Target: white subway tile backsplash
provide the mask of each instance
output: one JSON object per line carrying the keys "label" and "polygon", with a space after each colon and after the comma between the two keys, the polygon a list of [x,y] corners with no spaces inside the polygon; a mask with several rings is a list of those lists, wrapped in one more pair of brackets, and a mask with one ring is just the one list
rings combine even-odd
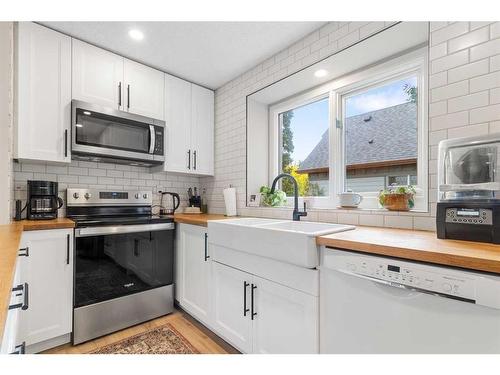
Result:
{"label": "white subway tile backsplash", "polygon": [[487,107],[478,108],[470,111],[470,120],[471,124],[500,120],[500,104],[495,105],[491,105]]}
{"label": "white subway tile backsplash", "polygon": [[461,112],[453,113],[435,117],[431,119],[431,124],[430,126],[432,132],[437,130],[463,126],[468,124],[469,117],[467,111],[463,111]]}
{"label": "white subway tile backsplash", "polygon": [[467,33],[469,29],[469,25],[468,22],[456,22],[444,27],[439,29],[431,33],[431,46],[433,46],[451,39],[463,34]]}
{"label": "white subway tile backsplash", "polygon": [[470,79],[470,92],[474,92],[491,89],[491,88],[500,87],[500,71],[495,72],[481,76]]}
{"label": "white subway tile backsplash", "polygon": [[448,82],[452,83],[488,73],[489,65],[488,58],[482,60],[471,63],[458,67],[448,70]]}
{"label": "white subway tile backsplash", "polygon": [[488,135],[489,129],[487,122],[482,124],[468,125],[463,127],[453,128],[448,130],[448,138],[452,138],[469,137],[473,136]]}
{"label": "white subway tile backsplash", "polygon": [[469,59],[469,50],[464,50],[436,59],[431,62],[431,71],[433,74],[459,66],[468,63]]}
{"label": "white subway tile backsplash", "polygon": [[484,27],[463,35],[448,41],[448,53],[452,53],[456,51],[471,47],[484,42],[488,41],[489,37],[489,27]]}
{"label": "white subway tile backsplash", "polygon": [[500,54],[495,56],[490,57],[490,71],[493,71],[500,70]]}
{"label": "white subway tile backsplash", "polygon": [[470,53],[470,60],[475,61],[483,58],[500,54],[500,39],[494,39],[480,45],[471,48]]}
{"label": "white subway tile backsplash", "polygon": [[[481,92],[450,99],[448,101],[448,113],[456,112],[484,106],[488,105],[489,99],[488,91],[481,91]],[[471,92],[472,90],[472,83],[471,85]]]}
{"label": "white subway tile backsplash", "polygon": [[431,102],[434,102],[443,100],[468,94],[469,90],[469,84],[467,80],[459,82],[440,87],[431,90]]}
{"label": "white subway tile backsplash", "polygon": [[442,72],[430,75],[429,80],[429,86],[431,89],[442,86],[446,85],[448,82],[448,71],[444,71]]}
{"label": "white subway tile backsplash", "polygon": [[500,103],[500,87],[497,87],[497,88],[490,90],[490,104],[496,104]]}
{"label": "white subway tile backsplash", "polygon": [[496,22],[490,25],[490,37],[491,39],[500,38],[500,22]]}
{"label": "white subway tile backsplash", "polygon": [[389,227],[403,229],[413,229],[413,217],[407,216],[387,216],[387,214],[384,218],[384,226]]}
{"label": "white subway tile backsplash", "polygon": [[444,42],[442,43],[432,47],[430,47],[429,52],[429,56],[430,60],[434,60],[441,57],[446,56],[448,52],[447,44],[448,43]]}

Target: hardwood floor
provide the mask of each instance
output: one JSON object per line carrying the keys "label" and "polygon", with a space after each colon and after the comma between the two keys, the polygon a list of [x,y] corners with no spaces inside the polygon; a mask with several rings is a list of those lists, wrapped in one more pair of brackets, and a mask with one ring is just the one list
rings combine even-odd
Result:
{"label": "hardwood floor", "polygon": [[175,310],[173,313],[105,336],[74,346],[68,344],[51,349],[44,352],[41,354],[84,354],[104,346],[143,332],[153,329],[166,323],[170,323],[180,333],[202,354],[234,354],[239,353],[237,350],[206,328],[185,312],[180,310]]}

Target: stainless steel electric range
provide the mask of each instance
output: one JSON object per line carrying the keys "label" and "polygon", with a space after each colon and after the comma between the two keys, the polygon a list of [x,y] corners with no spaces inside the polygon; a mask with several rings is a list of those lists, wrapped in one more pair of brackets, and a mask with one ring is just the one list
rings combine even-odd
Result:
{"label": "stainless steel electric range", "polygon": [[73,345],[173,312],[174,223],[172,217],[152,216],[152,191],[102,191],[90,189],[67,189],[67,216],[75,221],[75,251]]}

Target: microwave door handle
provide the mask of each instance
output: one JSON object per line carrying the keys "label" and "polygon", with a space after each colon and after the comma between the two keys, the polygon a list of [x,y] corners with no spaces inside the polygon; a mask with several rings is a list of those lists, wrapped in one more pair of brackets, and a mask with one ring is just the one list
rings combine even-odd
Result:
{"label": "microwave door handle", "polygon": [[149,152],[150,154],[154,154],[155,148],[155,129],[153,125],[149,125],[150,135],[150,145]]}

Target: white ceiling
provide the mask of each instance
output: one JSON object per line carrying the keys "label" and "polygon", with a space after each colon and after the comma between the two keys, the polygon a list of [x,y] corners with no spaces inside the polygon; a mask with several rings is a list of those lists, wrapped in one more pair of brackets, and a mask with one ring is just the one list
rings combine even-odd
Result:
{"label": "white ceiling", "polygon": [[[42,24],[67,34],[193,82],[214,89],[219,87],[290,45],[321,26],[325,22],[43,22]],[[137,42],[128,37],[128,31],[134,28],[141,30],[144,34],[144,40]]]}

